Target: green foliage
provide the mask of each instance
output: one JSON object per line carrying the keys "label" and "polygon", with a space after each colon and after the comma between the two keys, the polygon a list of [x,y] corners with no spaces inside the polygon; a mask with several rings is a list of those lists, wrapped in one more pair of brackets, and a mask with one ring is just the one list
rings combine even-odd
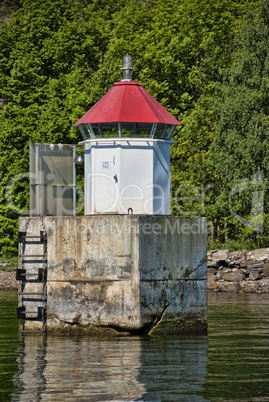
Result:
{"label": "green foliage", "polygon": [[4,265],[0,265],[0,270],[4,270],[2,271],[9,270],[7,271],[11,270],[14,271],[18,269],[18,258],[17,256],[11,257],[6,258],[5,256],[1,256],[0,259],[2,261],[4,261],[8,264]]}
{"label": "green foliage", "polygon": [[226,242],[225,243],[220,241],[211,241],[209,238],[207,245],[207,249],[210,250],[220,250],[227,249],[233,251],[248,251],[255,248],[255,246],[252,242],[252,244],[246,244],[241,242],[243,241],[233,240],[229,240]]}
{"label": "green foliage", "polygon": [[[228,217],[231,213],[237,215],[237,222],[232,231],[232,236],[241,239],[243,235],[240,229],[240,222],[245,222],[244,233],[248,232],[246,226],[252,227],[252,236],[256,237],[255,232],[260,234],[259,238],[268,238],[268,233],[263,225],[264,217],[269,211],[268,196],[269,190],[268,183],[269,161],[268,157],[269,103],[268,92],[269,86],[269,56],[268,52],[269,38],[269,2],[263,1],[259,9],[251,9],[246,15],[240,30],[235,39],[235,47],[230,68],[223,69],[223,81],[217,86],[218,94],[215,98],[216,126],[217,135],[212,148],[212,161],[220,180],[217,187],[218,197],[223,201],[219,215]],[[268,245],[268,241],[263,243]]]}
{"label": "green foliage", "polygon": [[[0,10],[0,20],[8,10],[13,12],[0,26],[0,224],[0,253],[6,255],[16,253],[17,220],[18,216],[10,207],[11,200],[22,211],[28,208],[29,200],[28,185],[25,178],[15,182],[10,191],[10,181],[19,174],[29,170],[29,142],[56,143],[76,143],[82,138],[73,124],[111,87],[112,83],[121,79],[120,67],[124,56],[127,52],[132,56],[134,68],[133,79],[138,81],[169,111],[183,122],[172,138],[178,143],[172,146],[171,157],[173,214],[208,216],[214,228],[214,236],[223,241],[229,238],[237,239],[245,233],[252,239],[253,231],[237,220],[235,215],[243,214],[245,219],[251,219],[251,212],[259,202],[252,204],[252,176],[259,167],[263,174],[262,184],[254,188],[267,191],[268,142],[266,133],[268,122],[268,89],[267,64],[268,32],[266,1],[259,15],[256,0],[166,0],[65,0],[45,0],[41,2],[36,0],[3,0]],[[230,211],[229,194],[238,181],[246,178],[249,182],[242,199],[236,192],[232,198],[233,216]],[[77,181],[83,186],[82,172]],[[249,4],[254,7],[246,15]],[[263,217],[263,229],[267,230]],[[241,27],[245,14],[246,20]]]}
{"label": "green foliage", "polygon": [[[97,22],[94,18],[96,6],[99,10],[98,0],[87,7],[81,3],[71,0],[64,2],[46,0],[42,2],[24,0],[22,4],[22,8],[11,16],[9,23],[1,28],[0,43],[0,97],[3,101],[0,110],[0,144],[1,148],[0,171],[0,214],[1,218],[0,237],[1,253],[7,255],[16,252],[17,215],[6,202],[6,186],[19,172],[29,172],[29,142],[37,142],[76,143],[81,137],[72,124],[86,111],[92,101],[89,89],[93,73],[97,71],[104,49],[104,41],[100,42],[100,33],[104,18],[108,16],[109,10],[98,19],[99,31],[92,28]],[[29,197],[26,184],[16,182],[13,188],[11,200],[18,206],[27,205]],[[101,36],[110,35],[109,30],[103,30]],[[93,21],[87,18],[91,11]]]}

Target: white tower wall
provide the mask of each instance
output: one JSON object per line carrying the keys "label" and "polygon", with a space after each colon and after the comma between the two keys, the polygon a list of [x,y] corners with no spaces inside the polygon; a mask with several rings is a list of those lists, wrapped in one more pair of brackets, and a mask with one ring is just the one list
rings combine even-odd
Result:
{"label": "white tower wall", "polygon": [[125,214],[129,212],[135,214],[146,214],[169,215],[170,193],[170,149],[171,141],[152,139],[134,139],[121,138],[115,139],[88,140],[84,142],[85,148],[85,215],[109,213]]}

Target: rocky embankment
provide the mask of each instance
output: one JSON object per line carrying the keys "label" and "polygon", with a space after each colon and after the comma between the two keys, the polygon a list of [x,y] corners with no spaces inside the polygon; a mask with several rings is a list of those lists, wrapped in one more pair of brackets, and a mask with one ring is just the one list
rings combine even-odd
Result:
{"label": "rocky embankment", "polygon": [[16,275],[15,271],[1,270],[0,271],[0,289],[14,289],[18,288],[18,283],[16,280]]}
{"label": "rocky embankment", "polygon": [[[269,293],[269,248],[259,249],[248,252],[233,252],[229,250],[212,250],[207,252],[208,262],[207,276],[208,282],[208,290],[217,292],[220,291],[230,292],[263,293]],[[0,289],[14,289],[18,288],[18,284],[15,271],[7,270],[1,270],[1,265],[5,266],[7,263],[3,261],[0,261]]]}
{"label": "rocky embankment", "polygon": [[16,272],[13,270],[1,270],[2,267],[6,267],[9,265],[8,261],[1,261],[0,259],[0,289],[14,289],[18,288],[18,283],[16,280]]}
{"label": "rocky embankment", "polygon": [[233,252],[229,250],[212,250],[207,253],[208,261],[208,268],[207,272],[208,286],[208,291],[219,291],[245,293],[269,293],[269,248],[264,249],[259,249],[248,252]]}

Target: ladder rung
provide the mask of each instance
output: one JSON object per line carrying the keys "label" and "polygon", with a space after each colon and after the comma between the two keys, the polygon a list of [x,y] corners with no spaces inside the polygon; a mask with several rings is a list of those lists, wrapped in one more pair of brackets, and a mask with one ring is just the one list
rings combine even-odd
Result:
{"label": "ladder rung", "polygon": [[25,311],[25,314],[38,314],[38,312],[36,311]]}
{"label": "ladder rung", "polygon": [[24,296],[28,295],[26,296],[33,295],[41,295],[45,297],[44,293],[40,293],[36,292],[37,293],[33,292],[24,292],[26,293],[22,292],[19,292],[19,295]]}
{"label": "ladder rung", "polygon": [[26,278],[31,277],[37,277],[34,280],[42,282],[45,282],[47,278],[47,270],[44,268],[38,268],[38,271],[35,273],[27,273],[27,270],[25,269],[17,269],[16,274],[16,280],[21,281],[29,281],[31,280]]}
{"label": "ladder rung", "polygon": [[25,239],[30,238],[38,238],[40,242],[41,243],[45,243],[45,242],[47,239],[47,235],[45,231],[43,230],[44,231],[40,231],[40,236],[32,235],[34,236],[28,235],[28,237],[26,231],[19,231],[18,234],[18,242],[21,243],[25,243]]}
{"label": "ladder rung", "polygon": [[[26,311],[26,307],[25,306],[21,306],[17,308],[17,317],[18,319],[27,320],[34,320],[43,321],[45,320],[46,312],[46,308],[44,307],[37,307],[37,311]],[[34,314],[37,316],[33,317],[26,317],[26,314]]]}
{"label": "ladder rung", "polygon": [[45,255],[43,254],[21,254],[20,257],[45,257]]}
{"label": "ladder rung", "polygon": [[39,238],[40,240],[40,236],[21,236],[21,238]]}
{"label": "ladder rung", "polygon": [[37,330],[20,330],[20,333],[43,333],[43,331]]}
{"label": "ladder rung", "polygon": [[25,264],[44,264],[42,265],[46,264],[46,260],[23,260],[22,263]]}
{"label": "ladder rung", "polygon": [[22,258],[27,257],[40,257],[45,258],[45,255],[44,254],[40,255],[30,255],[22,254],[24,255],[20,255],[18,256]]}

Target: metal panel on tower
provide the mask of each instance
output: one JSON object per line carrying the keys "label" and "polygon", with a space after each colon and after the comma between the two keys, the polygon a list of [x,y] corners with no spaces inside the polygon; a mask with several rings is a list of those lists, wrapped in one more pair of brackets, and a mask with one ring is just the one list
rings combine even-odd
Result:
{"label": "metal panel on tower", "polygon": [[76,179],[75,168],[76,146],[63,144],[48,144],[30,143],[30,215],[53,215],[57,216],[68,215],[76,215]]}

